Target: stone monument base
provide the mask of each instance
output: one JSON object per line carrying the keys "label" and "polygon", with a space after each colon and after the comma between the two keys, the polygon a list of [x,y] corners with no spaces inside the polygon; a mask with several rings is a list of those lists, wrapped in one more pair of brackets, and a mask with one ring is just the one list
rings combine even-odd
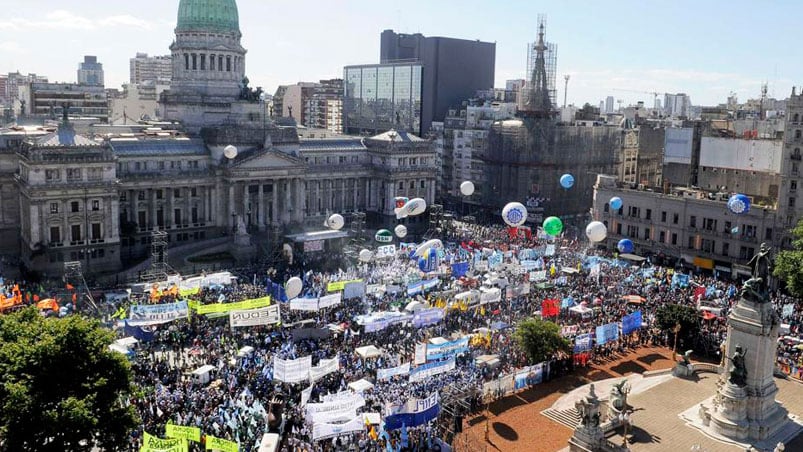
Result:
{"label": "stone monument base", "polygon": [[233,243],[230,246],[229,251],[234,258],[237,264],[247,264],[251,262],[255,255],[255,250],[251,243],[251,238],[249,234],[241,234],[239,233],[234,235]]}
{"label": "stone monument base", "polygon": [[690,378],[695,375],[693,367],[682,362],[678,362],[672,371],[673,376],[681,378]]}

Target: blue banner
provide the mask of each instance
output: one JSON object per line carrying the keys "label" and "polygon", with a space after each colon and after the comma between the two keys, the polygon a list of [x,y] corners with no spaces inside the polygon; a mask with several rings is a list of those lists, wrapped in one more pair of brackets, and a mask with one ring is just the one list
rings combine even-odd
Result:
{"label": "blue banner", "polygon": [[427,326],[438,323],[443,319],[445,315],[445,310],[438,308],[433,308],[431,309],[427,309],[416,312],[413,316],[413,324],[415,328],[419,328]]}
{"label": "blue banner", "polygon": [[610,323],[596,327],[596,341],[597,345],[601,345],[614,340],[618,339],[619,335],[619,328],[617,323]]}
{"label": "blue banner", "polygon": [[516,372],[514,379],[514,389],[520,389],[525,388],[529,386],[542,383],[543,379],[543,363],[521,369]]}
{"label": "blue banner", "polygon": [[593,341],[593,336],[591,333],[578,335],[575,339],[574,353],[581,353],[592,349]]}
{"label": "blue banner", "polygon": [[451,265],[452,273],[453,278],[459,278],[463,276],[468,272],[469,268],[469,262],[462,262],[456,263]]}
{"label": "blue banner", "polygon": [[343,294],[343,299],[359,298],[365,295],[365,283],[362,281],[354,281],[352,282],[347,282],[344,287]]}
{"label": "blue banner", "polygon": [[689,286],[689,275],[684,274],[680,273],[674,273],[671,284],[673,288],[676,287],[685,288]]}
{"label": "blue banner", "polygon": [[574,299],[570,296],[565,298],[564,298],[561,303],[561,309],[565,309],[573,307],[576,303]]}
{"label": "blue banner", "polygon": [[461,354],[469,350],[469,337],[464,337],[457,340],[436,345],[427,343],[426,360],[430,361],[452,356]]}
{"label": "blue banner", "polygon": [[440,410],[438,393],[435,392],[425,399],[413,399],[409,401],[397,411],[390,415],[384,418],[384,426],[385,430],[396,430],[405,426],[409,428],[423,425],[437,417]]}
{"label": "blue banner", "polygon": [[154,339],[155,333],[154,331],[148,330],[138,326],[130,326],[126,320],[124,326],[124,331],[125,335],[134,337],[141,342],[148,342]]}
{"label": "blue banner", "polygon": [[437,278],[432,279],[420,281],[408,285],[407,290],[407,296],[413,296],[431,289],[436,288],[441,281]]}
{"label": "blue banner", "polygon": [[641,311],[636,311],[631,314],[624,316],[622,319],[622,333],[626,335],[631,333],[641,328],[642,326],[642,315]]}

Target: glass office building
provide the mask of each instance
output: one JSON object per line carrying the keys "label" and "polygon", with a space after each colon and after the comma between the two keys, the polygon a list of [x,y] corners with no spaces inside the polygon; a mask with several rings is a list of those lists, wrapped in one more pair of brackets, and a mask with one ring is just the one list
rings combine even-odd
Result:
{"label": "glass office building", "polygon": [[359,135],[375,135],[391,129],[407,131],[420,136],[422,104],[421,100],[423,67],[421,63],[389,63],[385,64],[350,66],[344,67],[344,92],[343,113],[344,133]]}

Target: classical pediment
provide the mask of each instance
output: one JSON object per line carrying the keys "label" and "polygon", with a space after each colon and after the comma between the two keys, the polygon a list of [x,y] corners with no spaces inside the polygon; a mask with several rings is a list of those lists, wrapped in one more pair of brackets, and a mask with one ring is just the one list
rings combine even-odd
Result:
{"label": "classical pediment", "polygon": [[302,159],[294,157],[283,152],[272,149],[266,150],[259,150],[250,155],[245,156],[241,159],[237,159],[228,167],[234,170],[280,169],[287,169],[304,167],[305,163]]}

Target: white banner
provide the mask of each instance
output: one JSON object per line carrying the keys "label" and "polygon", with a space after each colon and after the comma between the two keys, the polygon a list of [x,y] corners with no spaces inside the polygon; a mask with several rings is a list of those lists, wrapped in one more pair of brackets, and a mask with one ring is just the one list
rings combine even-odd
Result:
{"label": "white banner", "polygon": [[306,389],[302,390],[301,394],[301,398],[300,407],[304,408],[311,396],[313,388],[313,385],[311,385]]}
{"label": "white banner", "polygon": [[555,254],[555,252],[556,246],[553,244],[547,244],[545,250],[544,255],[547,256],[551,256]]}
{"label": "white banner", "polygon": [[181,301],[173,303],[150,305],[131,305],[130,310],[129,317],[127,321],[129,325],[134,326],[152,325],[166,323],[175,320],[188,318],[189,314],[188,306],[186,301]]}
{"label": "white banner", "polygon": [[306,420],[314,422],[325,422],[337,419],[347,418],[353,416],[357,409],[365,406],[365,400],[360,394],[346,392],[341,395],[337,395],[334,400],[317,403],[308,403],[305,408]]}
{"label": "white banner", "polygon": [[341,303],[342,297],[342,292],[337,292],[332,294],[321,297],[317,300],[319,301],[318,308],[321,309],[329,307],[334,306]]}
{"label": "white banner", "polygon": [[313,424],[313,440],[318,441],[324,439],[331,438],[358,432],[365,430],[365,425],[362,414],[343,424],[317,423]]}
{"label": "white banner", "polygon": [[421,381],[439,374],[451,371],[455,369],[455,362],[454,358],[451,358],[447,361],[431,362],[417,367],[411,371],[409,381],[414,382]]}
{"label": "white banner", "polygon": [[290,300],[290,309],[293,310],[307,311],[314,312],[318,311],[318,298],[297,298]]}
{"label": "white banner", "polygon": [[277,324],[280,323],[280,309],[278,304],[262,308],[247,310],[234,310],[229,312],[230,320],[230,324],[231,328],[240,327]]}
{"label": "white banner", "polygon": [[418,365],[426,363],[426,359],[427,343],[418,343],[415,347],[414,364]]}
{"label": "white banner", "polygon": [[389,379],[395,376],[405,375],[409,374],[410,368],[410,362],[392,368],[382,369],[377,369],[377,380],[384,380]]}
{"label": "white banner", "polygon": [[394,244],[389,245],[379,246],[376,251],[375,256],[378,258],[382,258],[393,257],[396,253],[396,248]]}
{"label": "white banner", "polygon": [[310,381],[314,382],[318,380],[324,376],[330,373],[335,372],[339,370],[339,359],[340,358],[336,357],[331,359],[321,359],[318,366],[311,367],[309,375]]}
{"label": "white banner", "polygon": [[530,273],[529,278],[530,281],[535,282],[543,281],[547,280],[547,274],[546,270],[542,270],[538,271],[535,271]]}
{"label": "white banner", "polygon": [[274,379],[285,382],[292,383],[299,382],[308,379],[309,373],[311,368],[312,356],[307,356],[294,360],[284,360],[274,356]]}
{"label": "white banner", "polygon": [[501,290],[498,288],[492,288],[487,291],[483,291],[480,296],[480,304],[484,304],[502,301],[501,300]]}

